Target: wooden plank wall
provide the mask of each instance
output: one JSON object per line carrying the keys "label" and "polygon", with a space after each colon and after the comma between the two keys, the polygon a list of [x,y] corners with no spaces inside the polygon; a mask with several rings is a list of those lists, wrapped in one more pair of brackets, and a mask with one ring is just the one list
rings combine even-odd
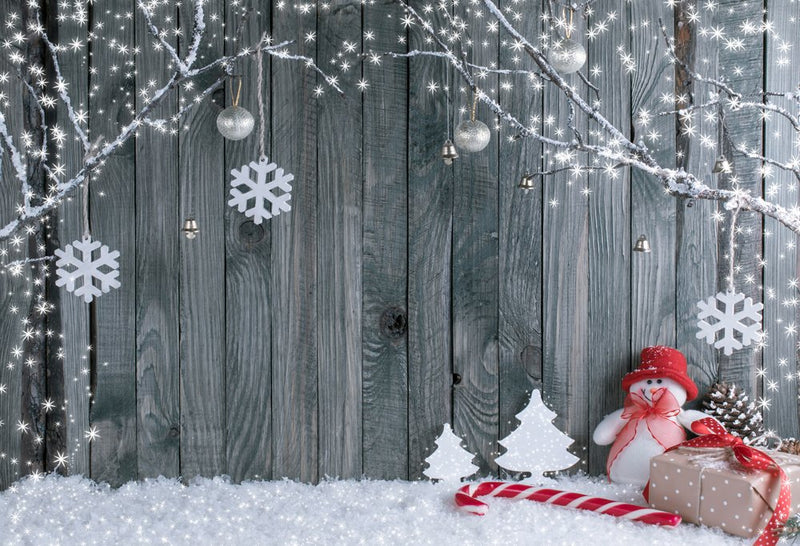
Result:
{"label": "wooden plank wall", "polygon": [[[718,204],[673,199],[641,172],[564,172],[538,179],[536,188],[525,193],[516,187],[522,174],[559,167],[537,142],[514,141],[515,131],[497,124],[483,105],[476,115],[493,129],[489,147],[446,166],[438,153],[457,122],[468,117],[473,94],[440,59],[381,59],[350,68],[339,76],[347,96],[329,90],[317,97],[320,76],[284,60],[266,58],[264,68],[265,155],[293,174],[292,210],[258,226],[227,205],[229,171],[259,158],[257,131],[243,142],[224,141],[215,130],[215,115],[233,99],[229,87],[215,93],[174,133],[145,131],[112,157],[92,180],[90,225],[93,235],[121,253],[121,287],[87,306],[62,290],[53,321],[63,327],[63,376],[50,392],[64,392],[65,433],[44,446],[47,469],[60,448],[69,451],[69,471],[117,484],[136,478],[227,474],[235,480],[286,477],[314,483],[325,476],[418,479],[445,421],[464,437],[483,473],[498,471],[492,461],[535,387],[559,416],[554,422],[574,438],[581,470],[602,473],[608,450],[590,444],[591,432],[604,415],[622,405],[619,378],[637,365],[640,348],[657,343],[681,347],[701,390],[719,378],[740,382],[753,395],[774,398],[765,422],[785,435],[798,435],[795,339],[783,333],[796,320],[794,307],[779,304],[796,296],[787,280],[799,276],[794,236],[768,220],[765,240],[739,238],[737,288],[768,302],[764,323],[770,340],[763,352],[743,351],[728,359],[696,338],[696,302],[726,286],[728,223],[711,221]],[[767,153],[791,153],[788,124],[783,119],[729,116],[719,139],[716,120],[696,115],[691,122],[697,134],[712,135],[713,147],[680,133],[685,121],[671,114],[644,119],[664,108],[662,95],[678,91],[687,107],[707,99],[712,89],[668,62],[656,27],[659,17],[676,32],[677,50],[688,65],[719,76],[734,61],[740,68],[731,79],[755,91],[764,77],[770,88],[789,89],[800,58],[779,45],[798,9],[795,5],[770,6],[775,32],[749,37],[744,51],[726,51],[659,3],[600,0],[588,17],[576,17],[578,37],[614,10],[613,30],[586,41],[588,79],[599,88],[601,110],[633,138],[645,141],[661,161],[700,173],[707,184],[769,192],[786,205],[795,203],[794,182],[776,171],[762,180],[757,161],[736,161],[736,178],[710,174],[716,157],[736,144],[766,148]],[[276,41],[295,40],[294,47],[329,71],[341,68],[343,40],[363,54],[427,47],[418,32],[397,31],[401,10],[392,2],[335,1],[316,16],[289,10],[273,13],[267,5],[207,0],[205,14],[225,23],[225,33],[212,33],[199,61],[255,43],[265,31]],[[135,0],[107,0],[101,10],[89,5],[91,25],[104,24],[90,45],[85,29],[59,32],[58,41],[80,40],[90,59],[62,51],[62,67],[77,106],[90,112],[91,139],[118,131],[152,79],[163,80],[170,64],[151,42]],[[24,403],[21,360],[10,355],[20,341],[19,313],[0,315],[2,358],[0,404],[0,486],[5,487],[26,471],[18,456],[33,439],[15,430]],[[518,74],[491,74],[479,79],[479,90],[498,94],[499,102],[552,137],[568,138],[569,105],[561,95]],[[76,194],[58,213],[49,244],[61,245],[83,236],[81,196]],[[728,2],[703,15],[705,23],[739,28],[743,17],[761,18],[762,1]],[[502,31],[466,54],[479,64],[508,63],[513,57]],[[23,292],[32,272],[16,278],[2,269],[0,309],[31,307]],[[243,77],[242,104],[258,117],[256,66],[251,59],[232,68]],[[531,38],[551,32],[541,15],[547,1],[536,0],[518,26]],[[486,12],[460,3],[453,10],[475,35],[486,31]],[[4,155],[0,213],[9,217],[17,200]],[[156,14],[180,19],[182,29],[191,29],[191,0],[177,8],[160,5]],[[59,151],[68,171],[83,155],[77,143],[69,141]],[[201,234],[191,241],[179,233],[183,220],[197,218]],[[762,218],[743,214],[738,222],[743,232],[760,232]],[[641,255],[630,250],[639,234],[647,235],[654,252]],[[162,108],[165,115],[197,92],[185,88]],[[426,85],[449,71],[449,88],[432,94]],[[620,49],[638,59],[634,71],[620,67]],[[186,33],[168,38],[180,52],[188,48]],[[593,131],[597,126],[579,113],[575,126]],[[134,63],[118,48],[140,44]],[[11,13],[16,2],[0,0],[0,14]],[[89,447],[84,434],[93,426],[100,435]],[[24,122],[20,113],[7,121],[17,132]],[[24,246],[7,250],[13,259],[25,256]],[[370,85],[361,93],[353,87],[362,78]],[[592,94],[574,74],[567,79]],[[58,123],[68,124],[64,111],[56,110]]]}

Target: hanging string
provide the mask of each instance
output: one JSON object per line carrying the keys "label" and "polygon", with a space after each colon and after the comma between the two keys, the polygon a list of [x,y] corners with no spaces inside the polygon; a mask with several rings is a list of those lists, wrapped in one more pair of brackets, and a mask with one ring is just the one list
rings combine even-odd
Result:
{"label": "hanging string", "polygon": [[473,100],[470,120],[475,123],[476,117],[476,112],[478,101],[478,92],[476,88],[473,88]]}
{"label": "hanging string", "polygon": [[451,137],[451,114],[450,110],[451,106],[450,85],[450,70],[451,68],[448,60],[446,68],[446,91],[445,95],[446,99],[446,103],[445,107],[446,111],[447,135],[448,141]]}
{"label": "hanging string", "polygon": [[259,106],[259,147],[260,161],[267,161],[266,150],[266,123],[264,111],[263,88],[263,45],[268,41],[267,32],[263,33],[258,45],[256,60],[258,66],[257,71],[257,99]]}
{"label": "hanging string", "polygon": [[[230,81],[230,91],[232,98],[232,106],[237,107],[240,99],[242,86],[242,79],[240,75],[232,77]],[[238,90],[234,95],[233,88],[233,79],[238,79]]]}
{"label": "hanging string", "polygon": [[82,188],[83,208],[83,226],[84,230],[83,235],[84,239],[88,238],[90,237],[89,216],[89,192],[90,176],[87,172]]}
{"label": "hanging string", "polygon": [[562,19],[565,25],[565,35],[566,39],[570,39],[573,26],[574,9],[569,9],[569,21],[567,24],[567,13],[566,15],[567,9],[564,7],[562,7]]}
{"label": "hanging string", "polygon": [[728,286],[729,292],[734,293],[734,279],[735,267],[734,263],[735,251],[735,246],[736,224],[741,207],[737,207],[732,213],[729,237],[729,281]]}

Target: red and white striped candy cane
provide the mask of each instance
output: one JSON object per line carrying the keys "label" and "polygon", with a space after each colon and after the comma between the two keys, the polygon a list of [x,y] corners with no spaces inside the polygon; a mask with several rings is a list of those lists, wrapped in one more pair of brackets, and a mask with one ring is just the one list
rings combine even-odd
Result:
{"label": "red and white striped candy cane", "polygon": [[681,517],[678,515],[617,501],[577,493],[545,488],[539,488],[525,484],[492,481],[466,485],[460,488],[455,495],[455,503],[461,511],[483,516],[488,510],[488,505],[477,498],[486,496],[516,499],[523,499],[595,512],[655,525],[675,527],[681,522]]}

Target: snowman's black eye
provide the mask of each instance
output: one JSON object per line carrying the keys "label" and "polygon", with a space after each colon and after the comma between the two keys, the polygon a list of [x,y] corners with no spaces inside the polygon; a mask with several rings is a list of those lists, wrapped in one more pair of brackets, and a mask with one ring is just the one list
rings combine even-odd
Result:
{"label": "snowman's black eye", "polygon": [[652,380],[648,379],[647,382],[648,386],[650,384],[652,384]]}
{"label": "snowman's black eye", "polygon": [[662,382],[661,378],[660,380],[659,378],[657,381],[658,384],[661,384]]}

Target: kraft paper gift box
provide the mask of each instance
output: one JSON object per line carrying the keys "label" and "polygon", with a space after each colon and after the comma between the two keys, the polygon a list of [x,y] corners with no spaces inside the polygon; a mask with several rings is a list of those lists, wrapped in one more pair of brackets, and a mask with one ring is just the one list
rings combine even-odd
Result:
{"label": "kraft paper gift box", "polygon": [[[649,490],[650,507],[681,515],[684,521],[719,528],[731,534],[748,538],[757,537],[766,526],[773,512],[780,490],[779,479],[768,472],[744,468],[735,458],[730,448],[693,448],[681,447],[651,459]],[[800,511],[800,456],[764,450],[786,472],[792,495],[791,515]]]}

